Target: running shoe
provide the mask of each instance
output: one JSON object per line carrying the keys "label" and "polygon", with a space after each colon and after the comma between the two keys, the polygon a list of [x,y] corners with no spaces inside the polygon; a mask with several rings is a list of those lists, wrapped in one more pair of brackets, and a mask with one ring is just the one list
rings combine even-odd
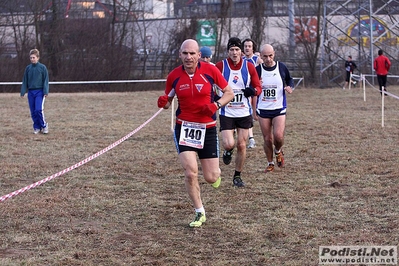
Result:
{"label": "running shoe", "polygon": [[227,151],[225,150],[223,154],[223,161],[225,165],[229,165],[231,163],[232,159],[233,150]]}
{"label": "running shoe", "polygon": [[43,128],[42,129],[42,133],[44,134],[48,134],[49,130],[48,132],[48,123],[45,124],[47,125]]}
{"label": "running shoe", "polygon": [[265,170],[266,173],[271,172],[275,171],[274,170],[274,164],[268,164],[267,168]]}
{"label": "running shoe", "polygon": [[206,222],[206,218],[205,213],[200,212],[196,212],[196,215],[194,221],[193,221],[188,225],[192,228],[195,227],[199,227],[204,223]]}
{"label": "running shoe", "polygon": [[251,137],[249,140],[249,146],[248,144],[247,148],[251,148],[249,149],[254,148],[256,147],[256,143],[254,138]]}
{"label": "running shoe", "polygon": [[276,156],[276,158],[277,166],[281,168],[284,167],[284,156],[283,151],[279,151],[281,152],[275,154]]}
{"label": "running shoe", "polygon": [[37,134],[41,131],[38,129],[34,129],[33,133],[36,134]]}
{"label": "running shoe", "polygon": [[233,179],[233,186],[240,187],[244,187],[245,185],[240,176],[235,176]]}
{"label": "running shoe", "polygon": [[221,182],[221,177],[217,177],[219,178],[213,183],[210,185],[214,188],[218,188],[220,186]]}

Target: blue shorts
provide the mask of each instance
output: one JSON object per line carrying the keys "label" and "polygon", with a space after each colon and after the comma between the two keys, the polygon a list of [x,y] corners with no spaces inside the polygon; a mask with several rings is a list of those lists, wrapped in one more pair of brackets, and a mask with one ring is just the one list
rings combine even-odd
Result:
{"label": "blue shorts", "polygon": [[251,115],[244,117],[235,118],[231,117],[227,117],[222,115],[219,116],[220,126],[220,131],[227,130],[232,130],[237,128],[248,129],[253,127],[253,116]]}
{"label": "blue shorts", "polygon": [[269,110],[257,110],[257,115],[262,118],[268,118],[273,119],[275,117],[283,115],[286,115],[286,108],[281,108],[283,109]]}
{"label": "blue shorts", "polygon": [[174,140],[175,144],[178,154],[182,152],[189,151],[193,151],[197,152],[199,159],[218,158],[219,156],[219,143],[216,126],[208,128],[206,128],[206,131],[204,145],[203,149],[200,149],[183,145],[179,145],[180,134],[181,130],[181,124],[177,124],[175,125],[174,136]]}

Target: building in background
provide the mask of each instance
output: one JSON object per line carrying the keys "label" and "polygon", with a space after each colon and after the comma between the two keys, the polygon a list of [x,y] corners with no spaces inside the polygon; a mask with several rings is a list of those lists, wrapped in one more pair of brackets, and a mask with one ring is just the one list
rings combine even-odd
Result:
{"label": "building in background", "polygon": [[[398,30],[393,21],[398,21],[399,0],[383,1],[372,0],[372,11],[376,12],[372,23],[367,21],[370,10],[369,0],[350,1],[338,0],[326,0],[322,1],[308,0],[299,1],[287,0],[120,0],[12,0],[14,1],[0,1],[0,51],[3,57],[12,60],[19,60],[25,65],[25,53],[32,47],[42,48],[43,61],[49,58],[53,61],[47,64],[53,73],[88,76],[90,74],[77,70],[73,63],[65,70],[56,68],[74,59],[86,66],[83,71],[89,72],[91,66],[105,66],[113,60],[112,56],[125,64],[124,69],[140,68],[142,75],[149,75],[162,68],[161,74],[167,72],[171,61],[177,61],[179,43],[185,38],[196,38],[201,46],[206,45],[213,49],[216,61],[224,57],[225,45],[229,36],[258,38],[257,43],[272,43],[278,51],[279,60],[285,60],[295,75],[316,77],[315,73],[320,71],[320,63],[326,69],[335,64],[339,66],[347,53],[351,50],[359,51],[357,61],[368,63],[372,55],[373,49],[368,47],[370,27],[374,32],[375,44],[379,45],[394,58],[398,58]],[[328,2],[328,15],[324,19],[322,5]],[[321,32],[328,35],[323,42],[319,39]],[[341,72],[332,71],[337,75],[333,80],[340,80]],[[113,76],[124,75],[124,71],[116,71]],[[320,50],[317,46],[327,46],[328,49]],[[307,56],[306,51],[316,51]],[[99,53],[103,57],[111,56],[100,60]],[[12,76],[0,72],[1,76]],[[291,46],[295,50],[291,54]],[[311,66],[313,73],[309,75]],[[329,71],[324,74],[330,76]]]}

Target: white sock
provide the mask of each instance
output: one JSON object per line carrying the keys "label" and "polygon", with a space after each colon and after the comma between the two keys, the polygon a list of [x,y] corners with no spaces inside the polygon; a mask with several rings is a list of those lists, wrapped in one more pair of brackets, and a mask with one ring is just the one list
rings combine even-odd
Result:
{"label": "white sock", "polygon": [[274,149],[275,154],[277,154],[281,152],[281,149],[279,150]]}
{"label": "white sock", "polygon": [[268,165],[272,164],[273,166],[274,164],[273,160],[272,162],[268,162]]}
{"label": "white sock", "polygon": [[203,206],[201,208],[197,209],[195,209],[195,212],[200,212],[205,214],[205,210]]}

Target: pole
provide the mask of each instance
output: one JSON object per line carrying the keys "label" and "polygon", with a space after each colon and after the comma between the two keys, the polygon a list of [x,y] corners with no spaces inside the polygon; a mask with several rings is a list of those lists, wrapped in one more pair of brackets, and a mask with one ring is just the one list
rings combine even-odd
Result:
{"label": "pole", "polygon": [[294,19],[295,11],[294,4],[294,0],[288,0],[288,6],[289,24],[289,53],[291,58],[294,58],[295,56],[295,33],[294,35],[295,29]]}
{"label": "pole", "polygon": [[175,101],[173,97],[171,105],[171,130],[173,133],[174,129],[174,103]]}
{"label": "pole", "polygon": [[[372,0],[370,0],[369,3],[369,14],[370,28],[369,26],[370,34],[369,36],[370,40],[370,61],[371,73],[373,74],[374,69],[373,68],[374,59],[373,56],[373,49],[374,51],[373,44],[373,27],[372,10]],[[372,83],[374,86],[374,75],[372,75]]]}
{"label": "pole", "polygon": [[385,94],[384,85],[382,88],[381,95],[382,103],[381,107],[382,105],[382,110],[381,114],[382,114],[381,126],[384,127],[384,102]]}
{"label": "pole", "polygon": [[366,102],[366,97],[365,82],[365,75],[364,77],[362,73],[361,76],[362,83],[364,98],[364,102]]}

